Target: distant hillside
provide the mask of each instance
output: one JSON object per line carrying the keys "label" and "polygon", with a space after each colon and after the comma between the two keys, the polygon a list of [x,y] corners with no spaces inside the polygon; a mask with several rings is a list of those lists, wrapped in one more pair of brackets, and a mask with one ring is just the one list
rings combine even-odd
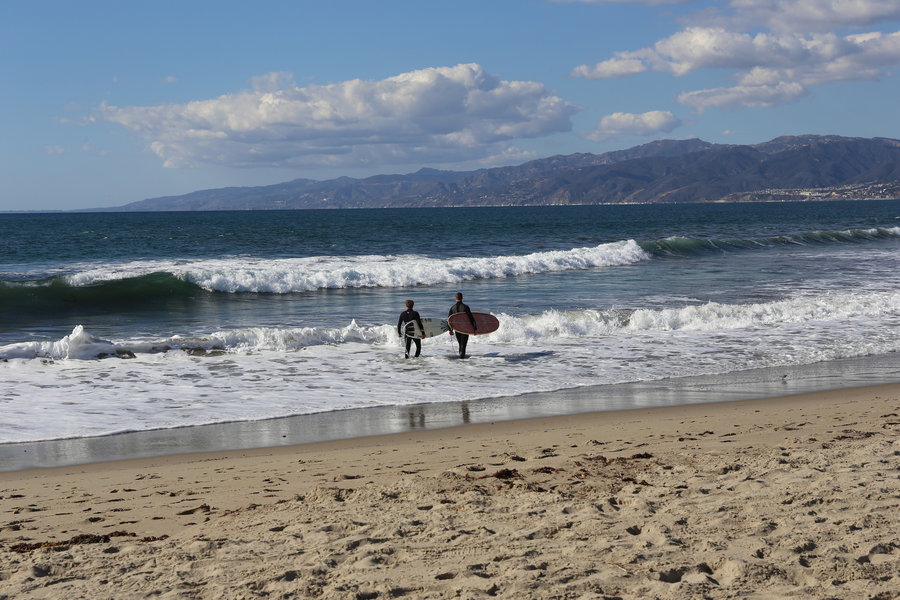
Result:
{"label": "distant hillside", "polygon": [[406,175],[382,175],[359,179],[345,177],[324,181],[301,179],[269,186],[213,189],[176,196],[148,199],[110,210],[125,211],[269,210],[276,209],[417,207],[627,203],[692,203],[726,201],[786,200],[897,197],[900,184],[900,141],[886,138],[873,139],[807,135],[782,137],[756,145],[718,145],[699,140],[660,140],[625,150],[599,154],[576,154],[535,160],[516,166],[460,172],[425,169]]}

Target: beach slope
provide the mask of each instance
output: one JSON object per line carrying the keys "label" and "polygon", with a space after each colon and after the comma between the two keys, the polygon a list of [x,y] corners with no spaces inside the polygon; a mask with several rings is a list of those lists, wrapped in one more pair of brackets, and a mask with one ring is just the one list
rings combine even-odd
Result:
{"label": "beach slope", "polygon": [[529,599],[562,598],[865,598],[883,600],[900,597],[900,384],[771,399],[534,419],[283,448],[174,456],[0,474],[0,599],[51,598],[506,598]]}

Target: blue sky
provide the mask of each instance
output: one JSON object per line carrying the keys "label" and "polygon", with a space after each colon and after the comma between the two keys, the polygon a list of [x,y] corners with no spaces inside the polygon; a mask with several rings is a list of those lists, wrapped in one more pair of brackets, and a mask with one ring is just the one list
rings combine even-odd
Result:
{"label": "blue sky", "polygon": [[710,142],[751,144],[782,135],[815,134],[900,138],[900,2],[893,0],[457,0],[450,2],[387,0],[157,2],[5,0],[0,6],[0,210],[48,210],[116,206],[145,198],[186,193],[200,189],[415,171],[422,167],[458,170],[513,164],[551,155],[623,149],[657,139],[699,137]]}

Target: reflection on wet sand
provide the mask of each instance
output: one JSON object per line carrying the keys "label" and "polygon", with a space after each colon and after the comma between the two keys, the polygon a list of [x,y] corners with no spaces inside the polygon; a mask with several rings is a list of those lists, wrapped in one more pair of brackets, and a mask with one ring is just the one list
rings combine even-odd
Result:
{"label": "reflection on wet sand", "polygon": [[414,430],[444,428],[473,423],[488,423],[548,416],[752,399],[900,381],[900,371],[894,354],[856,359],[825,362],[807,366],[749,370],[724,375],[693,377],[612,385],[603,385],[457,403],[429,403],[410,406],[385,406],[311,414],[282,418],[125,433],[116,435],[38,442],[0,444],[0,471],[11,471],[34,467],[47,467],[195,452],[273,447],[388,434]]}
{"label": "reflection on wet sand", "polygon": [[[426,405],[416,405],[407,410],[408,425],[411,430],[426,428],[426,422],[427,414]],[[461,420],[459,424],[471,424],[471,415],[468,401],[458,403],[461,414]]]}

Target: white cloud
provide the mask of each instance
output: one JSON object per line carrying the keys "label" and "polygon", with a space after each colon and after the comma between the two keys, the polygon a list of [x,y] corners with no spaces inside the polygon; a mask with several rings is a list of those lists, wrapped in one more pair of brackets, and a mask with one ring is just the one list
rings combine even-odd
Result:
{"label": "white cloud", "polygon": [[811,31],[827,31],[845,27],[868,27],[876,24],[900,20],[900,3],[896,0],[732,0],[728,6],[734,13],[720,18],[736,27],[762,26],[778,31],[806,32]]}
{"label": "white cloud", "polygon": [[643,52],[642,56],[658,71],[667,71],[678,76],[703,68],[750,68],[763,62],[782,61],[788,56],[803,53],[794,39],[779,39],[767,34],[752,35],[732,32],[719,28],[692,27],[657,42],[652,50]]}
{"label": "white cloud", "polygon": [[[593,69],[582,66],[580,73],[597,75],[614,69],[596,69],[602,65],[610,63],[629,64],[633,74],[649,69],[681,76],[702,69],[710,68],[748,70],[764,68],[819,70],[843,59],[851,58],[857,64],[868,62],[878,65],[894,64],[900,57],[894,35],[877,33],[839,37],[832,33],[802,35],[762,33],[754,35],[730,31],[717,27],[690,27],[658,42],[651,48],[630,52],[619,52],[616,58],[599,63]],[[840,77],[858,78],[846,74]]]}
{"label": "white cloud", "polygon": [[713,107],[726,107],[738,104],[749,106],[759,106],[770,107],[794,101],[806,95],[807,91],[805,87],[798,83],[793,82],[781,82],[771,85],[745,85],[693,91],[681,94],[678,98],[679,102],[694,107],[700,112]]}
{"label": "white cloud", "polygon": [[680,126],[682,123],[672,112],[655,110],[639,114],[631,113],[617,112],[603,117],[595,130],[588,137],[596,141],[603,141],[623,135],[648,136],[663,133],[668,133]]}
{"label": "white cloud", "polygon": [[583,77],[589,79],[602,79],[614,77],[622,77],[637,74],[645,71],[649,68],[638,58],[617,57],[603,61],[594,65],[582,65],[577,67],[572,71],[571,75],[575,77]]}
{"label": "white cloud", "polygon": [[360,166],[410,162],[422,164],[467,161],[512,152],[508,143],[517,138],[530,138],[571,130],[571,117],[580,110],[535,82],[502,80],[474,64],[417,70],[379,81],[352,80],[328,85],[297,87],[288,73],[275,73],[252,79],[253,89],[189,103],[143,107],[102,106],[104,118],[141,134],[168,168],[213,164],[232,166]]}
{"label": "white cloud", "polygon": [[[708,108],[737,105],[754,106],[774,106],[794,101],[808,94],[811,86],[865,80],[876,80],[882,76],[885,68],[900,64],[900,33],[884,34],[877,32],[841,37],[829,33],[800,36],[766,35],[766,40],[760,40],[763,34],[754,37],[755,52],[748,52],[746,56],[735,55],[731,61],[724,55],[722,63],[716,66],[738,69],[735,86],[687,92],[679,96],[679,101],[701,110]],[[700,63],[680,63],[691,71],[700,68]],[[745,62],[748,56],[754,60]]]}
{"label": "white cloud", "polygon": [[163,82],[173,84],[178,82],[178,81],[177,77],[173,76],[167,76],[163,78]]}
{"label": "white cloud", "polygon": [[58,155],[65,153],[65,148],[61,146],[44,146],[44,152],[48,154]]}
{"label": "white cloud", "polygon": [[[714,69],[726,71],[733,84],[715,88],[686,91],[678,97],[679,101],[701,111],[712,107],[743,106],[773,106],[794,101],[809,93],[814,86],[864,80],[876,80],[886,75],[888,69],[900,67],[900,32],[878,31],[839,33],[839,29],[868,27],[900,20],[900,0],[731,0],[682,18],[687,24],[682,30],[643,49],[617,52],[611,57],[594,64],[581,65],[574,68],[570,75],[590,79],[602,79],[635,75],[647,71],[668,73],[677,77],[704,70]],[[606,0],[571,0],[600,3]]]}
{"label": "white cloud", "polygon": [[653,47],[631,52],[618,52],[617,57],[590,67],[580,66],[572,73],[589,78],[611,77],[614,71],[612,64],[632,64],[631,70],[637,74],[641,68],[681,76],[703,69],[733,70],[737,86],[684,92],[678,100],[699,109],[736,105],[757,106],[773,106],[798,99],[807,93],[810,86],[841,82],[878,79],[886,68],[900,65],[900,33],[886,33],[874,32],[842,36],[831,33],[796,34],[763,32],[755,34],[731,31],[718,27],[690,27],[656,43]]}

